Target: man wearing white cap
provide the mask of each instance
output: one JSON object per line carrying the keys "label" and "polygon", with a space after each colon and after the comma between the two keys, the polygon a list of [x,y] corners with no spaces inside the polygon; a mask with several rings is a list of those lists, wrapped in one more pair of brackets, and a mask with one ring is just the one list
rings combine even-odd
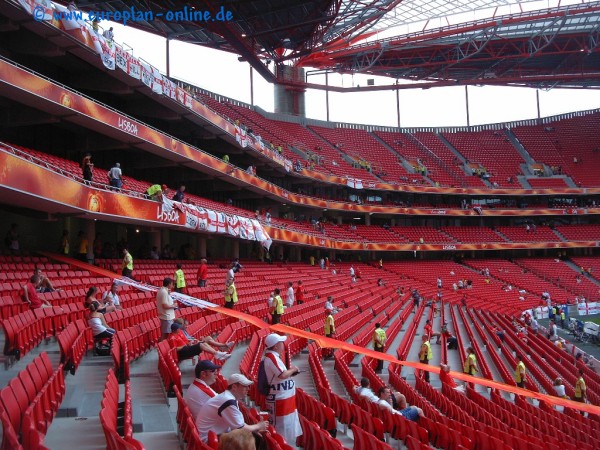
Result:
{"label": "man wearing white cap", "polygon": [[270,415],[270,421],[275,428],[278,434],[282,435],[288,444],[292,446],[296,446],[296,438],[302,434],[296,404],[296,392],[295,383],[292,377],[299,373],[298,367],[292,366],[288,369],[281,358],[285,350],[284,342],[288,337],[272,333],[267,336],[265,340],[266,350],[264,360],[265,373],[270,386],[270,391],[266,398],[266,408]]}
{"label": "man wearing white cap", "polygon": [[196,424],[202,441],[206,443],[208,438],[208,432],[213,431],[218,435],[236,429],[245,429],[252,432],[257,431],[265,431],[269,423],[264,421],[251,425],[245,423],[243,415],[238,406],[238,401],[243,400],[247,396],[250,386],[254,383],[241,374],[235,373],[228,377],[228,388],[222,393],[208,400],[202,407],[196,419]]}

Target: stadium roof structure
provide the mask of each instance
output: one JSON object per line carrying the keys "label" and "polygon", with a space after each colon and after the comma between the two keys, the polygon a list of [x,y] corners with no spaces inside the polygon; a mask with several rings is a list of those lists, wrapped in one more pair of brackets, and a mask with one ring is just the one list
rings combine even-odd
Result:
{"label": "stadium roof structure", "polygon": [[[150,22],[135,22],[133,26],[165,37],[240,54],[240,60],[246,60],[268,81],[296,86],[322,89],[331,87],[307,83],[305,79],[279,80],[270,66],[282,64],[316,68],[326,72],[361,74],[389,77],[393,83],[381,86],[365,86],[360,90],[370,90],[482,84],[527,86],[545,89],[556,87],[600,87],[600,2],[569,0],[526,1],[502,0],[218,0],[116,0],[109,2],[82,0],[77,5],[84,10],[116,10],[132,8],[155,11],[209,10],[214,17],[221,8],[231,11],[233,20],[223,22],[173,22],[157,18]],[[354,87],[334,89],[340,91],[358,90]]]}

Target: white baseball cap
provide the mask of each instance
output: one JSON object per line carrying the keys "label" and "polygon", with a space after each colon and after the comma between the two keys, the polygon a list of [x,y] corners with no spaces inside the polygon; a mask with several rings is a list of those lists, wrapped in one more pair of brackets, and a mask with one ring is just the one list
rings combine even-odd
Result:
{"label": "white baseball cap", "polygon": [[254,381],[250,380],[243,375],[238,373],[234,373],[228,377],[228,385],[239,384],[240,384],[244,386],[249,386],[254,383],[252,382]]}
{"label": "white baseball cap", "polygon": [[286,336],[283,336],[276,333],[272,333],[267,336],[265,340],[265,344],[267,348],[271,348],[275,346],[276,344],[280,342],[284,342],[287,338]]}

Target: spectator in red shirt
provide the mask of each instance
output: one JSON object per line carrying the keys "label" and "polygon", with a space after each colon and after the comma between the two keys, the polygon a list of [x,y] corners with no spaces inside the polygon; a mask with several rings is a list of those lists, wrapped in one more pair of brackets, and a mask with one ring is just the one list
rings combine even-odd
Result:
{"label": "spectator in red shirt", "polygon": [[207,282],[208,274],[207,260],[203,258],[200,262],[202,263],[201,264],[198,270],[197,276],[198,280],[198,286],[201,287],[206,287]]}
{"label": "spectator in red shirt", "polygon": [[29,304],[30,309],[34,309],[51,307],[50,303],[44,299],[40,299],[36,290],[39,286],[41,282],[41,278],[37,275],[33,275],[30,279],[22,288],[22,297],[23,301]]}
{"label": "spectator in red shirt", "polygon": [[232,355],[222,351],[215,350],[211,345],[228,348],[228,344],[222,344],[215,341],[210,338],[205,338],[200,340],[194,339],[190,341],[184,332],[184,330],[179,323],[173,323],[171,326],[171,332],[167,337],[172,348],[176,348],[179,362],[180,361],[198,356],[203,351],[210,353],[218,360],[226,360]]}
{"label": "spectator in red shirt", "polygon": [[433,332],[432,326],[430,320],[426,320],[426,323],[424,329],[425,333],[429,338],[430,339],[433,337],[437,337],[437,339],[436,344],[440,344],[440,340],[441,334],[440,332]]}
{"label": "spectator in red shirt", "polygon": [[299,280],[297,286],[295,293],[295,299],[297,303],[298,304],[302,304],[304,301],[304,292],[302,288],[302,280]]}
{"label": "spectator in red shirt", "polygon": [[464,393],[465,389],[464,386],[458,386],[454,380],[449,374],[450,370],[450,366],[445,364],[440,364],[440,370],[439,377],[442,384],[445,384],[449,387],[458,391]]}

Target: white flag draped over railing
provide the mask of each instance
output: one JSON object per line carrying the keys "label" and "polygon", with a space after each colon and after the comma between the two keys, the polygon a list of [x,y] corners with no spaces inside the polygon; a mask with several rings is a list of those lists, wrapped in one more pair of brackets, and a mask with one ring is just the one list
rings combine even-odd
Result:
{"label": "white flag draped over railing", "polygon": [[363,189],[363,184],[361,179],[353,178],[349,178],[351,177],[347,178],[347,186],[348,186],[355,189]]}
{"label": "white flag draped over railing", "polygon": [[170,216],[174,216],[173,212],[185,215],[185,227],[193,230],[211,232],[211,233],[228,234],[246,240],[258,241],[268,249],[272,242],[270,237],[262,225],[258,220],[232,214],[228,214],[211,210],[191,204],[176,202],[163,196],[163,203],[161,209],[164,215]]}
{"label": "white flag draped over railing", "polygon": [[236,125],[235,128],[235,138],[239,145],[244,148],[247,147],[248,143],[247,134],[246,130],[242,128],[238,125]]}

